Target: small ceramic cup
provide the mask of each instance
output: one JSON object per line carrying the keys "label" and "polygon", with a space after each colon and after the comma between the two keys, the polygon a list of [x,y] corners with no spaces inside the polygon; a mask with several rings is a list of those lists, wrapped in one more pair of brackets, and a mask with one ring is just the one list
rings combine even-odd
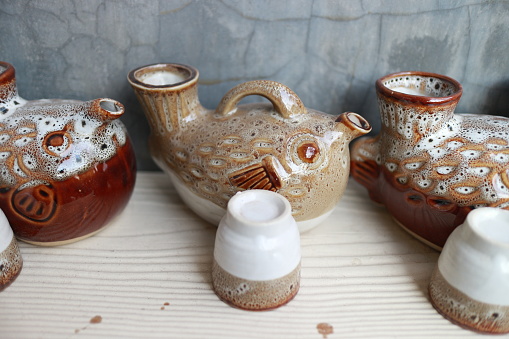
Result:
{"label": "small ceramic cup", "polygon": [[469,213],[464,223],[457,228],[448,239],[438,260],[438,264],[433,273],[429,287],[429,292],[433,306],[446,318],[458,325],[477,332],[497,334],[509,333],[509,211],[496,208],[478,208]]}
{"label": "small ceramic cup", "polygon": [[227,206],[227,212],[220,222],[216,237],[212,272],[213,286],[216,293],[220,299],[233,306],[248,310],[264,310],[273,309],[288,303],[297,293],[300,286],[300,237],[297,225],[291,214],[291,206],[287,199],[278,193],[266,190],[246,190],[238,193],[231,198]]}
{"label": "small ceramic cup", "polygon": [[0,209],[0,291],[8,287],[17,277],[21,271],[23,262],[18,245],[8,221],[4,213]]}

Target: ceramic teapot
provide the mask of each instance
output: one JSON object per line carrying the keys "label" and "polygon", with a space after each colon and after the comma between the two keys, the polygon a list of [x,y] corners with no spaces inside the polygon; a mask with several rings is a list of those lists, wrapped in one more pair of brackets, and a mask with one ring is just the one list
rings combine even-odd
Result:
{"label": "ceramic teapot", "polygon": [[480,207],[495,207],[509,209],[509,119],[497,116],[462,114],[453,114],[462,93],[462,86],[455,80],[443,75],[421,72],[402,72],[388,75],[377,80],[376,88],[382,125],[380,135],[359,139],[352,147],[352,176],[367,188],[372,199],[385,205],[397,222],[413,235],[435,248],[441,249],[451,232],[464,221],[466,216],[472,209]]}
{"label": "ceramic teapot", "polygon": [[100,99],[84,102],[73,100],[41,100],[27,101],[18,96],[14,67],[10,64],[0,61],[0,207],[6,215],[16,236],[23,241],[41,245],[57,245],[78,240],[98,232],[125,207],[131,195],[135,180],[135,157],[126,129],[118,119],[124,112],[123,104],[110,99]]}
{"label": "ceramic teapot", "polygon": [[[292,213],[301,231],[314,227],[329,215],[345,189],[349,171],[349,143],[353,138],[369,132],[371,128],[368,122],[358,114],[349,112],[336,116],[306,109],[295,93],[282,84],[271,81],[251,81],[236,86],[225,95],[215,111],[205,109],[199,102],[197,91],[198,71],[190,66],[175,64],[155,64],[134,69],[127,76],[143,108],[151,127],[150,146],[153,157],[157,164],[168,173],[177,191],[188,206],[204,219],[217,225],[224,214],[229,199],[238,191],[249,189],[263,189],[278,192],[288,199],[292,207]],[[270,103],[237,105],[240,100],[249,95],[260,95],[268,99]]]}

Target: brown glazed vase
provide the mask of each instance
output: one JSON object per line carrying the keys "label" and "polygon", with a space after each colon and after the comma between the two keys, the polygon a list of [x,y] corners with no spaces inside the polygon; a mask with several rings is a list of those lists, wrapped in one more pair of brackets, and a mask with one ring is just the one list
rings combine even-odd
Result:
{"label": "brown glazed vase", "polygon": [[453,114],[462,93],[462,87],[457,81],[443,75],[420,72],[403,72],[388,75],[377,80],[376,85],[382,127],[379,135],[358,140],[352,147],[351,175],[367,188],[372,199],[383,204],[402,227],[421,240],[437,249],[441,249],[451,232],[464,221],[465,217],[472,209],[480,207],[496,207],[508,209],[509,203],[509,119],[497,116],[462,114]]}
{"label": "brown glazed vase", "polygon": [[[187,205],[203,218],[216,225],[225,213],[228,201],[236,192],[248,189],[264,189],[278,192],[288,199],[292,207],[292,215],[297,221],[300,230],[305,231],[315,226],[329,215],[341,196],[347,183],[349,170],[349,143],[353,138],[369,132],[371,128],[368,122],[357,114],[351,112],[336,116],[306,109],[295,93],[282,84],[271,81],[251,81],[236,86],[225,95],[215,111],[207,110],[200,104],[197,93],[198,71],[190,66],[175,64],[157,64],[137,68],[129,73],[128,78],[145,112],[151,127],[150,144],[152,155],[158,165],[168,173],[178,192]],[[236,105],[242,98],[249,95],[259,95],[268,99],[271,103]]]}
{"label": "brown glazed vase", "polygon": [[124,112],[123,104],[110,99],[98,99],[86,102],[71,100],[41,100],[27,101],[18,96],[13,65],[0,61],[0,207],[6,215],[16,236],[24,241],[40,245],[58,245],[79,240],[94,234],[103,228],[109,221],[123,210],[131,195],[135,182],[136,166],[134,154],[126,129],[118,119]]}

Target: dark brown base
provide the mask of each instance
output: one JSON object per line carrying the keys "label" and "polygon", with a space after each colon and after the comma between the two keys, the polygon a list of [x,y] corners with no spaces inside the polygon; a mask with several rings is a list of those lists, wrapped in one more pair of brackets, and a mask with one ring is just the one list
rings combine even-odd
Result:
{"label": "dark brown base", "polygon": [[19,248],[16,240],[14,236],[10,243],[5,250],[0,253],[0,291],[1,291],[8,287],[18,276],[22,270],[23,262]]}
{"label": "dark brown base", "polygon": [[[20,190],[13,188],[4,189],[0,191],[0,207],[4,212],[17,238],[33,244],[58,245],[79,240],[96,233],[105,227],[112,219],[123,211],[131,196],[134,187],[136,175],[136,162],[131,143],[128,139],[125,145],[117,151],[117,155],[105,162],[96,164],[87,171],[63,181],[55,181],[48,185],[41,185]],[[21,202],[34,201],[44,206],[42,216],[35,215]]]}
{"label": "dark brown base", "polygon": [[439,249],[443,247],[447,239],[457,226],[463,223],[467,215],[473,208],[469,206],[460,206],[453,202],[444,198],[430,195],[412,188],[408,185],[400,183],[390,172],[378,166],[375,161],[351,161],[351,174],[355,180],[367,188],[371,199],[384,205],[393,217],[403,228],[423,242],[435,248]]}
{"label": "dark brown base", "polygon": [[291,272],[285,276],[277,279],[265,281],[254,281],[239,278],[229,273],[219,266],[214,259],[212,271],[212,276],[214,291],[219,298],[230,305],[241,309],[255,311],[263,311],[277,308],[291,301],[296,295],[300,286],[300,264]]}
{"label": "dark brown base", "polygon": [[474,300],[455,288],[447,282],[436,266],[428,288],[432,304],[440,314],[453,323],[466,329],[481,333],[490,334],[502,334],[509,333],[509,306],[502,306],[489,304]]}

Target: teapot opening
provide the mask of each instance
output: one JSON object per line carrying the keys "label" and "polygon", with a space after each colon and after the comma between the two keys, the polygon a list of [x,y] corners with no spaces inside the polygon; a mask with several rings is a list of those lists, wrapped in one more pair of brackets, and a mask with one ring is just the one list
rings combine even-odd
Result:
{"label": "teapot opening", "polygon": [[462,93],[462,86],[455,80],[446,76],[438,74],[423,72],[401,72],[387,75],[377,80],[376,85],[378,91],[388,96],[395,98],[421,102],[426,101],[432,103],[439,103],[446,102],[454,98],[458,98]]}
{"label": "teapot opening", "polygon": [[198,71],[191,67],[185,65],[175,64],[155,64],[138,68],[130,72],[128,78],[132,85],[148,88],[161,88],[176,87],[197,80],[198,76]]}
{"label": "teapot opening", "polygon": [[99,104],[101,108],[111,114],[119,114],[123,113],[123,110],[121,106],[115,101],[107,99],[102,99]]}

